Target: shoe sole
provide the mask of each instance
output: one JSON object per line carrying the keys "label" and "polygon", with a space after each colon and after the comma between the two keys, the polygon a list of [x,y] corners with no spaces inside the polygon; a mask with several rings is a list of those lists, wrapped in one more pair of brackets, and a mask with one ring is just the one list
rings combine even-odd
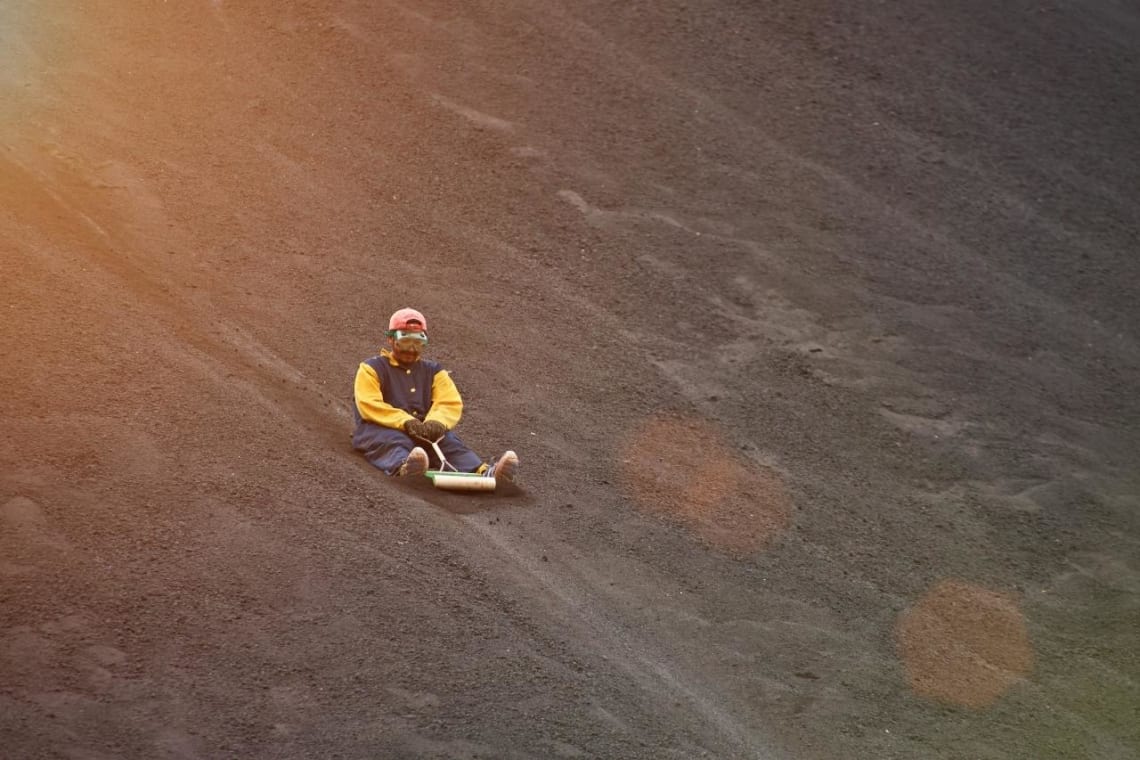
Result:
{"label": "shoe sole", "polygon": [[[514,483],[517,477],[518,461],[517,455],[512,451],[507,451],[496,465],[494,477],[496,481],[501,481],[509,483]],[[503,468],[502,472],[498,471],[501,466]]]}
{"label": "shoe sole", "polygon": [[[417,447],[409,456],[402,468],[401,477],[410,477],[421,476],[426,472],[429,463],[425,452]],[[421,456],[413,456],[418,448]]]}

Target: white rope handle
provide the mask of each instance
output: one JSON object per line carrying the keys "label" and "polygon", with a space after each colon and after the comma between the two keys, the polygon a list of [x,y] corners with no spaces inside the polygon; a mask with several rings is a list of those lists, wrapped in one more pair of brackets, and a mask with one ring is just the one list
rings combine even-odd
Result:
{"label": "white rope handle", "polygon": [[459,472],[459,469],[449,463],[444,456],[439,446],[439,440],[442,440],[442,435],[441,438],[431,442],[431,445],[438,457],[441,464],[439,472],[445,472],[449,467],[451,471]]}

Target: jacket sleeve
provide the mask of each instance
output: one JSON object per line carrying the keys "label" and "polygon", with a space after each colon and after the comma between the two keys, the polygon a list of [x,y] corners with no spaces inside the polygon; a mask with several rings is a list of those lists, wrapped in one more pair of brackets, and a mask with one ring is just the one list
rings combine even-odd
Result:
{"label": "jacket sleeve", "polygon": [[456,385],[446,370],[440,370],[435,374],[432,385],[432,405],[425,417],[425,421],[433,420],[441,422],[450,430],[458,423],[462,414],[463,404]]}
{"label": "jacket sleeve", "polygon": [[404,423],[413,418],[410,414],[387,403],[384,399],[378,376],[373,368],[363,361],[357,371],[354,384],[354,396],[357,409],[364,420],[389,428],[401,429]]}

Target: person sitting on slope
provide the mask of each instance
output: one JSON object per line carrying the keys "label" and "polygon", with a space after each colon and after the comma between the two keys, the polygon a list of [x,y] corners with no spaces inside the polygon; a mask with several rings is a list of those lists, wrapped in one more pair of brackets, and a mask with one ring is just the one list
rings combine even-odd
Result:
{"label": "person sitting on slope", "polygon": [[386,334],[388,347],[359,365],[354,381],[355,427],[351,443],[371,464],[389,475],[402,476],[422,475],[429,466],[440,467],[433,450],[430,455],[420,443],[437,442],[444,457],[461,472],[477,472],[500,481],[514,482],[519,462],[515,451],[507,451],[492,463],[485,463],[452,432],[462,415],[463,403],[455,383],[440,363],[421,357],[428,343],[426,318],[418,311],[404,307],[392,314]]}

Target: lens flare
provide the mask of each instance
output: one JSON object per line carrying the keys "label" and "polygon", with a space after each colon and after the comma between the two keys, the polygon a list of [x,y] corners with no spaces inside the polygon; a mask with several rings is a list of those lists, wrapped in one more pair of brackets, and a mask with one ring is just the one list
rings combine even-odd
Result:
{"label": "lens flare", "polygon": [[911,688],[922,697],[972,708],[981,708],[994,703],[1013,685],[1028,676],[1032,668],[1033,652],[1023,617],[1013,597],[956,580],[945,580],[937,585],[900,617],[896,629],[897,645]]}
{"label": "lens flare", "polygon": [[701,420],[680,418],[656,418],[648,421],[625,439],[620,468],[623,485],[641,509],[679,522],[708,542],[733,553],[747,554],[764,546],[789,526],[792,504],[780,479],[771,471],[744,460],[725,441],[717,430]]}

